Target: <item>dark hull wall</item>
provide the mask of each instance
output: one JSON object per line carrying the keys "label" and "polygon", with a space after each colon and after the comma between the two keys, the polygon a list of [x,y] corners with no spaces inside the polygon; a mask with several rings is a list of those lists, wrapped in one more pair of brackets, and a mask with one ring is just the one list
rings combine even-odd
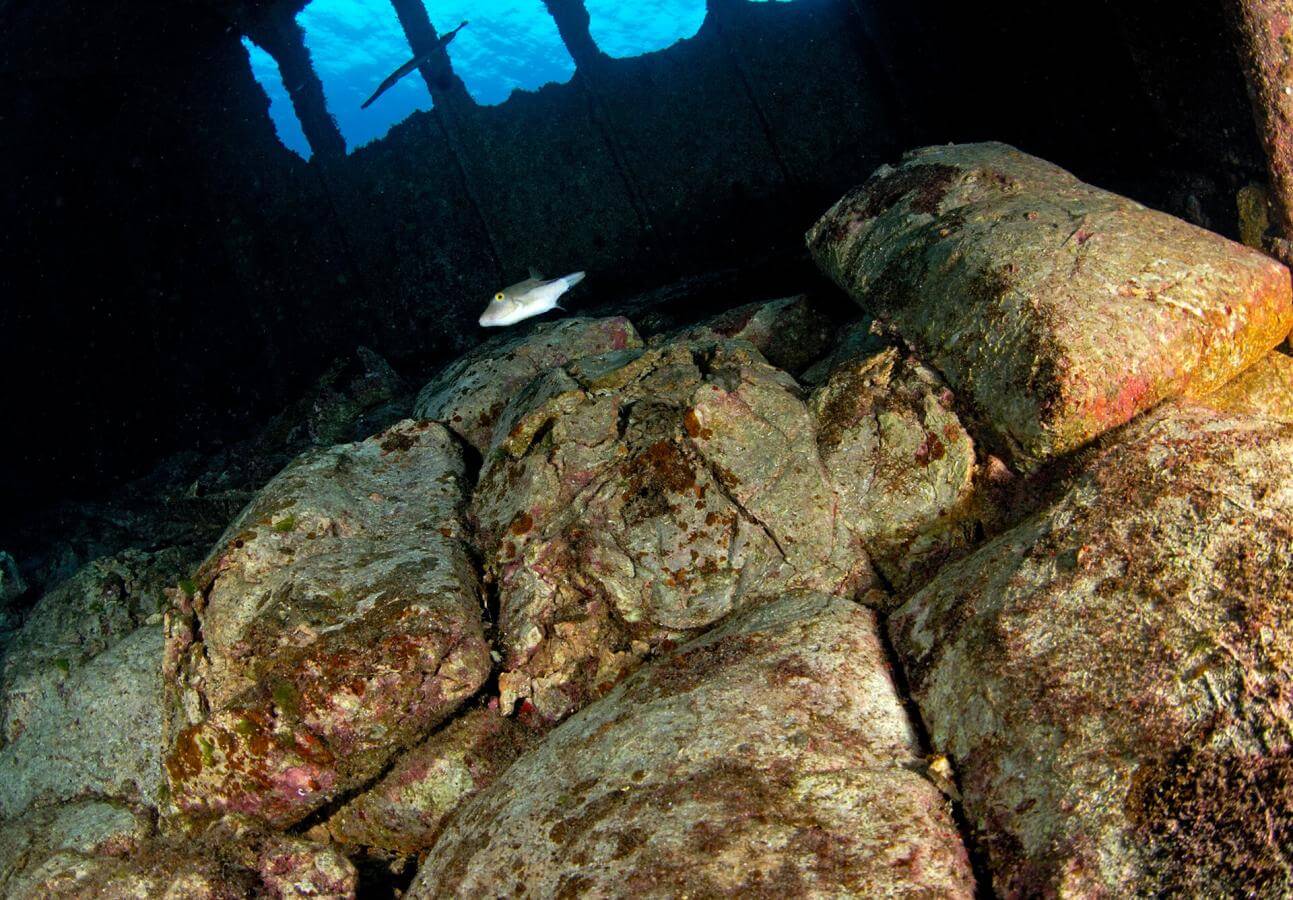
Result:
{"label": "dark hull wall", "polygon": [[342,160],[305,164],[278,144],[238,36],[254,8],[216,2],[79,4],[0,2],[0,159],[6,175],[0,259],[0,347],[7,432],[0,481],[5,507],[90,491],[141,470],[162,453],[230,438],[296,394],[336,356],[363,342],[414,375],[481,339],[475,322],[484,298],[534,265],[550,271],[589,270],[585,299],[626,295],[689,273],[801,249],[804,228],[838,195],[907,146],[938,141],[999,138],[1048,157],[1095,181],[1233,233],[1233,189],[1261,172],[1240,78],[1210,5],[1164,15],[1157,0],[1122,8],[1095,3],[1058,28],[1052,12],[1021,3],[977,4],[801,0],[795,3],[717,3],[699,36],[659,53],[601,64],[564,85],[516,95],[503,105],[414,115],[384,139]]}

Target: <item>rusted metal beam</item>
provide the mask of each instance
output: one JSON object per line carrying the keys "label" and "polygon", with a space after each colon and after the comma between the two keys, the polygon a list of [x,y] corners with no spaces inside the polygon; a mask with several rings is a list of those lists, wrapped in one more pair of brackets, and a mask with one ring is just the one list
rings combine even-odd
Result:
{"label": "rusted metal beam", "polygon": [[328,111],[322,84],[315,71],[302,31],[290,9],[283,6],[273,6],[266,9],[265,14],[252,23],[247,35],[275,60],[303,132],[315,156],[324,162],[344,158],[347,148],[336,122]]}
{"label": "rusted metal beam", "polygon": [[590,118],[606,146],[609,157],[625,188],[626,196],[648,241],[653,233],[654,225],[637,178],[628,164],[625,154],[608,115],[597,80],[599,74],[610,58],[602,52],[591,35],[591,21],[584,0],[543,0],[557,27],[560,35],[577,68],[573,81],[586,94]]}
{"label": "rusted metal beam", "polygon": [[[432,115],[450,153],[462,187],[485,237],[491,257],[500,278],[503,273],[503,265],[496,238],[490,226],[490,218],[484,211],[464,161],[466,151],[462,144],[462,120],[476,105],[461,79],[454,73],[447,49],[441,46],[419,70],[434,100]],[[439,36],[430,19],[422,0],[390,0],[414,55],[422,55],[439,43]]]}
{"label": "rusted metal beam", "polygon": [[746,0],[706,0],[706,4],[707,14],[721,15],[734,13]]}
{"label": "rusted metal beam", "polygon": [[587,71],[596,69],[608,59],[591,36],[590,17],[583,0],[544,0],[545,5],[556,24],[560,35],[577,68]]}
{"label": "rusted metal beam", "polygon": [[[459,109],[475,104],[461,79],[454,72],[447,48],[441,46],[419,70],[437,106],[446,106]],[[431,22],[422,0],[390,0],[413,53],[417,57],[436,47],[440,37]]]}
{"label": "rusted metal beam", "polygon": [[1264,147],[1270,181],[1270,200],[1274,234],[1269,236],[1267,250],[1286,264],[1293,264],[1293,0],[1227,0],[1235,25],[1241,62],[1245,70],[1249,94],[1259,134]]}

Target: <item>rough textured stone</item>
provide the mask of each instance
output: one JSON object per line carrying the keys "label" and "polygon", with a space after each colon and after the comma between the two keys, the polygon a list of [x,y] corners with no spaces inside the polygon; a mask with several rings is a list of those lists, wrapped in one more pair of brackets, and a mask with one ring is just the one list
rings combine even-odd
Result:
{"label": "rough textured stone", "polygon": [[810,587],[848,595],[869,584],[873,574],[865,553],[844,526],[833,489],[817,454],[814,425],[791,377],[767,364],[747,343],[672,344],[648,351],[585,360],[536,381],[518,401],[528,411],[506,414],[515,423],[488,457],[472,503],[488,575],[498,586],[504,673],[499,677],[504,711],[523,699],[544,719],[558,719],[605,690],[653,648],[695,633],[744,604],[789,587]]}
{"label": "rough textured stone", "polygon": [[27,592],[28,586],[20,571],[18,566],[12,555],[0,550],[0,660],[12,634],[20,625],[22,617],[17,601]]}
{"label": "rough textured stone", "polygon": [[1250,366],[1281,341],[1293,324],[1288,271],[1272,259],[1174,218],[1083,183],[1061,169],[998,143],[925,148],[908,154],[898,168],[881,167],[866,184],[843,197],[807,235],[818,264],[876,318],[894,330],[976,410],[1017,463],[1027,465],[1076,448],[1168,397],[1207,394]]}
{"label": "rough textured stone", "polygon": [[1270,224],[1270,193],[1264,185],[1256,183],[1249,183],[1236,191],[1236,204],[1238,215],[1239,236],[1242,243],[1253,249],[1262,250]]}
{"label": "rough textured stone", "polygon": [[358,877],[353,864],[338,850],[313,844],[306,840],[274,836],[263,845],[256,859],[255,871],[261,879],[262,889],[258,893],[286,900],[301,898],[355,898],[357,893]]}
{"label": "rough textured stone", "polygon": [[501,715],[497,709],[481,708],[465,714],[404,755],[380,782],[337,812],[328,822],[328,833],[340,844],[373,848],[399,854],[421,853],[433,845],[447,819],[460,805],[493,782],[520,754],[534,743],[536,734],[512,718]]}
{"label": "rough textured stone", "polygon": [[[837,336],[835,323],[811,304],[805,295],[770,301],[751,303],[725,311],[701,323],[686,328],[672,336],[672,340],[709,341],[729,339],[749,341],[772,365],[797,375],[830,350]],[[657,346],[666,340],[663,336],[649,343]]]}
{"label": "rough textured stone", "polygon": [[240,900],[254,896],[256,881],[250,873],[242,871],[230,872],[219,860],[181,855],[149,853],[126,859],[108,856],[92,856],[63,852],[48,858],[10,897],[14,900],[45,900],[49,898],[82,898],[89,900],[108,897],[117,900],[151,900],[155,898],[192,898],[196,900]]}
{"label": "rough textured stone", "polygon": [[336,900],[355,897],[358,879],[354,866],[336,850],[298,838],[265,832],[253,823],[236,817],[219,822],[195,839],[182,842],[160,839],[134,846],[86,851],[68,848],[49,856],[23,875],[20,886],[5,896],[17,898],[77,897],[84,898],[198,898],[202,900],[265,897],[293,900],[300,898],[330,898]]}
{"label": "rough textured stone", "polygon": [[1293,358],[1281,351],[1273,351],[1248,370],[1215,392],[1200,399],[1201,403],[1225,412],[1245,413],[1263,416],[1284,422],[1293,423]]}
{"label": "rough textured stone", "polygon": [[[382,422],[387,410],[400,405],[404,387],[403,381],[384,358],[367,347],[359,346],[356,350],[354,359],[337,359],[317,384],[313,393],[297,408],[310,442],[313,446],[325,446],[349,440],[363,439],[402,418]],[[382,423],[377,427],[370,427],[370,423]]]}
{"label": "rough textured stone", "polygon": [[1277,228],[1273,248],[1281,260],[1293,261],[1293,106],[1290,102],[1288,90],[1293,59],[1293,5],[1286,0],[1229,0],[1223,5],[1231,16],[1239,57],[1244,67],[1255,120],[1263,144],[1271,186],[1271,208]]}
{"label": "rough textured stone", "polygon": [[1226,418],[1199,407],[1170,406],[1132,425],[1050,506],[964,560],[948,566],[890,619],[890,631],[936,751],[948,754],[959,770],[965,812],[982,837],[1000,896],[1286,896],[1293,888],[1288,859],[1293,822],[1293,427],[1264,419]]}
{"label": "rough textured stone", "polygon": [[849,529],[867,549],[875,565],[897,589],[905,589],[957,549],[967,546],[974,536],[975,447],[952,408],[952,394],[938,376],[909,355],[892,348],[868,357],[855,358],[838,365],[809,401],[817,426],[818,453],[838,491],[840,513]]}
{"label": "rough textured stone", "polygon": [[162,692],[161,667],[163,641],[160,626],[143,626],[98,655],[51,690],[42,691],[37,702],[25,709],[21,732],[0,751],[0,817],[16,816],[35,801],[47,803],[89,795],[118,798],[155,805],[161,780],[162,718]]}
{"label": "rough textured stone", "polygon": [[93,562],[39,600],[6,649],[0,674],[0,734],[7,743],[16,739],[37,710],[57,705],[68,692],[63,685],[96,656],[132,634],[141,624],[159,625],[166,605],[165,589],[174,585],[193,561],[189,553],[177,548],[154,553],[131,550]]}
{"label": "rough textured stone", "polygon": [[614,350],[639,347],[642,343],[631,323],[620,316],[602,319],[573,318],[541,323],[521,335],[500,335],[449,365],[419,392],[414,409],[415,417],[442,421],[480,451],[488,450],[496,418],[512,396],[535,377],[551,367]]}
{"label": "rough textured stone", "polygon": [[376,776],[394,755],[418,741],[476,691],[490,672],[490,657],[483,635],[478,577],[463,537],[464,465],[455,437],[438,424],[405,422],[366,441],[307,454],[273,480],[233,525],[197,575],[194,597],[185,596],[168,616],[167,670],[175,684],[166,763],[173,810],[191,822],[229,811],[252,814],[281,827],[296,822],[318,806]]}
{"label": "rough textured stone", "polygon": [[839,335],[838,339],[825,355],[811,364],[797,379],[803,384],[812,387],[820,386],[836,367],[848,361],[871,356],[892,345],[871,318],[865,318],[847,325]]}
{"label": "rough textured stone", "polygon": [[569,719],[459,812],[424,861],[408,897],[533,895],[540,896],[973,896],[974,888],[966,856],[943,794],[923,774],[924,762],[893,685],[872,612],[850,602],[818,594],[798,594],[741,613],[710,633],[641,669],[600,701]]}
{"label": "rough textured stone", "polygon": [[162,738],[161,621],[165,586],[173,584],[193,557],[185,550],[174,549],[153,553],[130,551],[95,561],[40,599],[6,649],[0,681],[0,717],[3,727],[0,749],[0,817],[14,818],[34,803],[47,804],[88,796],[115,798],[148,805],[157,803]]}
{"label": "rough textured stone", "polygon": [[33,896],[35,887],[70,857],[102,855],[121,855],[134,851],[150,836],[152,829],[147,817],[122,804],[93,800],[33,810],[18,818],[5,821],[0,830],[0,895],[7,897]]}
{"label": "rough textured stone", "polygon": [[0,613],[4,612],[9,603],[25,593],[27,587],[20,573],[16,562],[9,553],[0,551]]}

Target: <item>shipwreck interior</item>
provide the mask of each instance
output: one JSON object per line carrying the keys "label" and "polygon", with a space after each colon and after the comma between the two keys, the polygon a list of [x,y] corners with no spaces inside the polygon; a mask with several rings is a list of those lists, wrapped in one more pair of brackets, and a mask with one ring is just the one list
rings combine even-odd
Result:
{"label": "shipwreck interior", "polygon": [[[419,68],[434,108],[414,113],[379,140],[348,153],[296,22],[302,0],[117,0],[89,5],[60,0],[5,0],[0,5],[0,162],[5,172],[0,248],[0,344],[6,429],[0,507],[8,521],[61,499],[90,496],[145,471],[168,453],[218,446],[241,435],[312,384],[333,360],[363,344],[414,380],[484,336],[475,319],[496,286],[523,279],[528,267],[590,273],[580,304],[603,307],[706,272],[743,272],[733,300],[775,296],[787,278],[808,278],[803,231],[839,194],[909,147],[951,141],[997,139],[1050,159],[1090,181],[1232,236],[1237,232],[1235,192],[1262,175],[1262,158],[1240,70],[1219,3],[1103,0],[1062,9],[1010,0],[984,4],[895,0],[708,1],[700,31],[663,51],[616,59],[599,49],[582,0],[544,0],[574,66],[571,79],[488,106],[471,97],[442,49]],[[274,59],[312,154],[308,162],[279,141],[244,40]],[[390,0],[413,52],[435,45],[434,2]]]}
{"label": "shipwreck interior", "polygon": [[0,0],[0,897],[799,897],[1293,897],[1293,0],[1093,0],[1080,4],[939,0]]}

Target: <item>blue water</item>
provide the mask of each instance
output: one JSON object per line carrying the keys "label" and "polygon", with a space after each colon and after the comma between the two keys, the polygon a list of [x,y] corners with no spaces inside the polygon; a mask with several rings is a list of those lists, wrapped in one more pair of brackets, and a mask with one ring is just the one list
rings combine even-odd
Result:
{"label": "blue water", "polygon": [[[389,0],[314,0],[298,16],[331,112],[351,150],[381,137],[416,110],[430,109],[433,103],[424,83],[416,73],[409,75],[365,111],[359,107],[383,79],[412,55]],[[565,82],[575,69],[542,0],[425,0],[432,20],[438,31],[446,32],[465,19],[471,22],[448,47],[456,71],[474,98],[487,105],[502,102],[516,89],[535,89],[549,82]],[[705,0],[586,0],[594,40],[610,56],[625,57],[662,49],[697,32],[705,15]],[[272,57],[244,38],[254,74],[270,98],[270,113],[283,144],[307,159],[311,155]]]}

